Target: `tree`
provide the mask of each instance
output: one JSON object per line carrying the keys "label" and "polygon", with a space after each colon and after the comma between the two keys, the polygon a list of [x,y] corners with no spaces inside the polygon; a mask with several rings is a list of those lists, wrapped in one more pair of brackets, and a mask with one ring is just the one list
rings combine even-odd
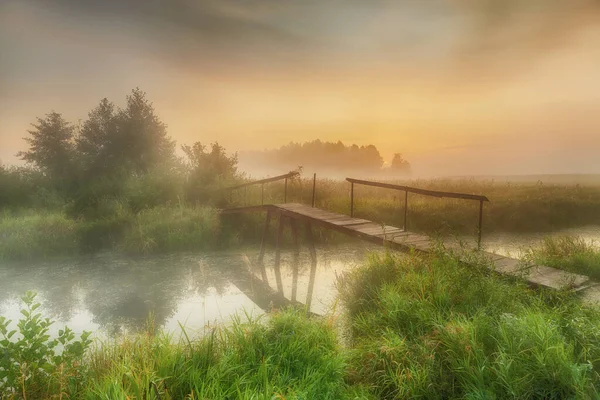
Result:
{"label": "tree", "polygon": [[80,133],[76,140],[76,148],[78,152],[85,170],[89,173],[106,173],[116,168],[119,161],[117,158],[118,151],[116,147],[118,133],[118,123],[114,104],[104,98],[97,107],[88,114],[88,119],[84,122]]}
{"label": "tree", "polygon": [[209,191],[224,183],[233,181],[238,176],[237,165],[238,161],[237,152],[229,157],[226,153],[225,148],[218,144],[218,142],[212,143],[209,151],[200,142],[196,142],[191,146],[185,145],[181,147],[187,157],[189,171],[188,180],[188,197],[195,200],[200,200],[206,198]]}
{"label": "tree", "polygon": [[403,172],[405,173],[410,171],[411,167],[409,162],[403,158],[401,154],[399,153],[395,153],[393,158],[391,164],[390,168],[394,171],[399,172]]}
{"label": "tree", "polygon": [[159,165],[168,165],[175,162],[175,142],[167,134],[166,125],[158,118],[151,103],[146,98],[146,93],[137,88],[127,97],[127,103],[125,108],[119,111],[117,118],[118,127],[110,142],[111,150],[122,165],[126,165],[135,172],[141,173],[146,172]]}
{"label": "tree", "polygon": [[37,124],[31,124],[36,129],[27,131],[31,136],[23,139],[29,144],[29,150],[25,152],[20,152],[16,155],[33,166],[51,179],[57,189],[65,190],[69,186],[73,179],[75,170],[74,165],[75,154],[74,139],[74,134],[75,128],[63,118],[61,114],[53,111],[46,115],[45,119],[37,118]]}

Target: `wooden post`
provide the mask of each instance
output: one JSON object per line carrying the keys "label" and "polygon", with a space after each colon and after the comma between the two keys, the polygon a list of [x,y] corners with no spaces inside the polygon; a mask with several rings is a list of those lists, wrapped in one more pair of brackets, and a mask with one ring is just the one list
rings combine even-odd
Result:
{"label": "wooden post", "polygon": [[312,205],[313,209],[315,206],[316,196],[315,198],[316,192],[315,193],[316,187],[316,173],[314,173],[313,178],[312,198]]}
{"label": "wooden post", "polygon": [[269,227],[271,218],[271,212],[267,210],[267,213],[262,237],[261,242],[260,252],[258,262],[262,264],[264,256],[265,251],[266,243]]}
{"label": "wooden post", "polygon": [[296,220],[290,217],[289,219],[291,227],[294,244],[295,249],[294,254],[293,265],[292,288],[291,300],[294,304],[297,300],[297,292],[299,272],[299,257],[300,253],[298,237],[298,232]]}
{"label": "wooden post", "polygon": [[354,184],[355,183],[351,182],[351,199],[350,212],[350,216],[353,217],[354,213]]}
{"label": "wooden post", "polygon": [[408,191],[405,191],[405,195],[404,210],[404,231],[406,232],[408,228],[407,215],[407,211],[408,195]]}
{"label": "wooden post", "polygon": [[289,179],[285,178],[284,189],[284,204],[287,203],[287,186],[288,180]]}
{"label": "wooden post", "polygon": [[278,292],[283,295],[283,286],[280,267],[281,253],[281,246],[283,231],[283,218],[284,218],[283,214],[279,213],[279,223],[278,230],[276,238],[276,243],[275,266],[275,274]]}
{"label": "wooden post", "polygon": [[481,249],[482,232],[482,228],[483,208],[483,200],[480,200],[479,215],[478,234],[478,249]]}
{"label": "wooden post", "polygon": [[312,299],[316,277],[316,272],[317,264],[316,251],[310,222],[308,220],[306,223],[306,232],[307,240],[311,257],[311,267],[308,286],[307,296],[306,303],[307,313],[311,312],[310,311]]}
{"label": "wooden post", "polygon": [[264,205],[264,183],[262,183],[261,186],[261,205]]}
{"label": "wooden post", "polygon": [[244,206],[248,205],[247,204],[247,187],[249,186],[245,186],[244,189]]}

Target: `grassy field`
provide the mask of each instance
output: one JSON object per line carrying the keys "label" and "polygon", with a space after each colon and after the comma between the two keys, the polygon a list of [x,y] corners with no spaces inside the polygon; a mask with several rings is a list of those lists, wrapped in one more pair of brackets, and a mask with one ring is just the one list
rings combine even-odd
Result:
{"label": "grassy field", "polygon": [[144,210],[136,214],[126,211],[118,211],[109,217],[90,220],[69,218],[62,211],[44,212],[27,211],[20,213],[0,213],[0,260],[28,260],[72,257],[81,254],[99,251],[116,251],[131,254],[142,254],[213,249],[222,244],[219,240],[222,236],[220,219],[215,209],[208,207],[197,207],[176,206],[172,207],[160,207]]}
{"label": "grassy field", "polygon": [[[69,256],[106,250],[135,254],[207,249],[259,242],[261,235],[264,216],[259,214],[219,217],[215,208],[208,206],[195,206],[182,203],[143,209],[135,212],[126,204],[116,201],[105,206],[100,214],[92,218],[69,218],[65,210],[43,211],[32,210],[5,212],[0,215],[0,260],[23,260]],[[600,185],[577,185],[533,183],[529,182],[509,183],[486,180],[433,180],[423,181],[396,182],[421,188],[486,195],[492,201],[484,207],[483,232],[550,232],[565,228],[600,224]],[[472,201],[433,198],[410,194],[408,208],[408,228],[413,231],[445,235],[476,235],[479,203]],[[355,186],[355,216],[399,227],[404,226],[403,192],[363,186]],[[349,183],[343,181],[317,180],[315,206],[343,214],[349,214]],[[230,206],[261,204],[261,188],[257,186],[239,190],[228,196],[220,196],[220,202],[231,199]],[[311,204],[312,180],[291,180],[288,185],[288,201]],[[265,185],[264,204],[283,202],[283,181]],[[322,241],[333,238],[331,232],[317,232]]]}
{"label": "grassy field", "polygon": [[[25,306],[16,341],[6,341],[12,325],[0,318],[0,352],[6,355],[0,361],[0,391],[3,399],[47,398],[100,399],[395,399],[413,398],[434,399],[592,399],[600,397],[600,311],[582,305],[572,293],[535,291],[520,283],[489,274],[485,265],[467,269],[448,255],[441,253],[428,257],[386,255],[372,256],[365,266],[344,276],[339,283],[341,300],[346,310],[350,336],[340,340],[336,317],[310,318],[300,309],[286,309],[260,319],[238,318],[230,327],[216,327],[201,338],[191,338],[184,334],[179,342],[155,329],[150,319],[145,333],[105,343],[90,344],[86,336],[80,341],[66,328],[57,342],[46,337],[48,321],[41,319],[33,294],[24,296]],[[65,351],[58,357],[59,342],[64,342]]]}
{"label": "grassy field", "polygon": [[584,307],[568,293],[534,292],[520,283],[510,282],[486,273],[484,268],[467,268],[442,254],[429,259],[385,257],[372,259],[368,266],[347,277],[341,284],[341,292],[352,322],[353,340],[347,380],[351,383],[366,386],[375,398],[390,399],[414,398],[433,399],[533,399],[598,398],[600,363],[600,313]]}
{"label": "grassy field", "polygon": [[[491,200],[484,205],[484,232],[550,232],[566,228],[588,225],[600,225],[600,182],[583,185],[577,184],[533,182],[512,182],[491,180],[459,179],[440,179],[436,180],[391,181],[388,182],[426,189],[484,195]],[[411,230],[430,233],[453,234],[476,234],[479,206],[477,201],[433,198],[415,194],[408,194],[408,225]],[[366,186],[355,185],[355,216],[399,227],[404,226],[404,192]],[[350,214],[350,183],[345,181],[317,180],[316,189],[316,207],[340,213]],[[312,179],[302,179],[288,183],[288,201],[310,204],[312,195]],[[260,204],[261,199],[260,186],[246,191],[241,190],[234,194],[233,199],[236,204]],[[270,183],[265,186],[265,203],[283,202],[283,183]]]}

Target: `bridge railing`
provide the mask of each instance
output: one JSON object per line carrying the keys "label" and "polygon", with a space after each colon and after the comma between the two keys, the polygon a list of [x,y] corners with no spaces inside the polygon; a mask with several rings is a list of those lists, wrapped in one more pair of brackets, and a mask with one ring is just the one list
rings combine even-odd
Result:
{"label": "bridge railing", "polygon": [[351,183],[350,208],[350,216],[354,217],[354,185],[356,184],[383,188],[401,191],[405,191],[404,212],[404,230],[407,231],[408,193],[412,193],[439,198],[452,198],[479,201],[478,241],[478,246],[481,246],[483,212],[483,202],[489,202],[488,198],[484,196],[462,193],[438,191],[423,189],[400,185],[362,180],[350,178],[346,178],[347,181]]}
{"label": "bridge railing", "polygon": [[244,189],[246,194],[246,189],[250,186],[261,185],[261,205],[264,205],[264,184],[284,180],[284,203],[287,203],[287,196],[288,180],[297,176],[299,176],[299,172],[294,171],[286,174],[276,176],[269,178],[253,181],[248,182],[228,187],[223,189],[230,192],[230,201],[232,201],[232,195],[235,190]]}

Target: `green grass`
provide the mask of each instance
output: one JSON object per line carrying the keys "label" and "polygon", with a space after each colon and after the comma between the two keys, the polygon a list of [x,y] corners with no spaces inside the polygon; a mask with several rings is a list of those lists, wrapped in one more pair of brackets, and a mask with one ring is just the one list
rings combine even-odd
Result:
{"label": "green grass", "polygon": [[[467,267],[441,251],[428,257],[391,255],[373,255],[365,266],[343,276],[339,284],[340,294],[350,326],[348,339],[339,340],[336,317],[310,318],[301,309],[288,309],[257,318],[238,318],[228,327],[216,327],[200,338],[190,338],[184,330],[180,341],[155,329],[151,322],[144,333],[99,344],[80,360],[79,344],[68,369],[52,356],[47,375],[41,371],[24,380],[19,378],[19,366],[30,364],[30,348],[44,346],[44,339],[35,326],[47,326],[33,313],[38,306],[30,304],[26,319],[39,321],[20,325],[32,342],[24,341],[18,346],[21,359],[10,361],[13,390],[0,386],[4,398],[137,399],[465,399],[594,399],[600,397],[600,313],[598,309],[584,306],[573,293],[530,289],[522,282],[503,278],[490,273],[484,264]],[[0,377],[7,358],[0,358]],[[0,352],[5,344],[0,336]],[[8,331],[0,326],[0,334]]]}
{"label": "green grass", "polygon": [[351,391],[344,381],[345,363],[333,329],[326,321],[307,319],[299,310],[289,310],[272,315],[268,321],[251,320],[243,321],[239,319],[229,328],[216,329],[198,341],[188,341],[172,344],[166,336],[148,337],[139,336],[133,340],[122,342],[92,354],[90,364],[94,374],[88,390],[99,398],[110,399],[118,398],[179,399],[189,398],[200,399],[338,399],[349,398]]}
{"label": "green grass", "polygon": [[[389,181],[393,183],[426,189],[484,195],[491,200],[484,205],[484,232],[549,232],[567,228],[589,225],[600,225],[600,184],[592,183],[585,185],[576,184],[532,182],[513,182],[489,180],[459,179],[436,179],[428,180]],[[455,234],[475,234],[477,230],[479,203],[475,201],[428,197],[409,193],[408,204],[408,225],[411,230],[430,233]],[[402,228],[404,222],[404,192],[359,185],[354,186],[355,201],[354,208],[356,216]],[[347,181],[318,180],[316,186],[316,207],[344,214],[350,213],[350,185]],[[312,180],[304,179],[288,182],[288,201],[311,204]],[[232,197],[235,204],[260,204],[261,193],[259,187],[249,189],[245,197],[242,189]],[[283,201],[283,183],[276,182],[265,185],[265,203]]]}
{"label": "green grass", "polygon": [[71,257],[81,254],[103,251],[117,251],[129,254],[144,254],[212,249],[221,245],[222,237],[220,218],[215,209],[207,207],[193,207],[178,206],[174,207],[159,207],[143,210],[136,214],[119,207],[109,216],[91,220],[70,218],[60,211],[17,214],[0,214],[0,260],[33,260]]}
{"label": "green grass", "polygon": [[346,359],[340,348],[332,322],[326,319],[308,319],[302,310],[290,309],[270,315],[267,320],[237,318],[229,328],[216,328],[201,338],[192,340],[185,334],[180,342],[174,342],[172,337],[149,329],[146,333],[104,344],[93,349],[75,371],[69,370],[69,376],[62,376],[58,366],[51,382],[68,382],[70,377],[75,380],[69,385],[62,384],[44,385],[44,379],[33,381],[15,379],[17,383],[16,393],[4,387],[4,398],[55,398],[90,399],[266,399],[344,399],[365,398],[360,387],[350,387],[345,381]]}
{"label": "green grass", "polygon": [[600,281],[600,249],[594,245],[577,236],[563,236],[558,238],[546,237],[539,246],[530,249],[525,253],[525,258],[536,264],[549,266],[564,270],[589,276]]}
{"label": "green grass", "polygon": [[598,398],[600,363],[600,314],[581,305],[572,295],[565,293],[535,292],[518,282],[511,282],[487,273],[485,268],[462,267],[457,261],[444,255],[437,255],[425,260],[415,257],[399,258],[388,255],[381,258],[373,258],[368,266],[349,275],[341,282],[341,293],[349,311],[352,323],[353,343],[350,382],[370,386],[371,394],[378,398],[471,399],[499,399],[510,398],[527,399]]}
{"label": "green grass", "polygon": [[8,213],[0,214],[0,260],[27,260],[35,258],[43,258],[64,257],[78,253],[77,221],[67,218],[64,214],[53,212],[45,212],[41,213],[27,212],[27,213],[14,215]]}
{"label": "green grass", "polygon": [[220,234],[220,217],[215,209],[203,207],[157,207],[151,209],[143,210],[132,218],[132,222],[125,231],[123,240],[117,247],[126,253],[149,253],[202,250],[216,247]]}

